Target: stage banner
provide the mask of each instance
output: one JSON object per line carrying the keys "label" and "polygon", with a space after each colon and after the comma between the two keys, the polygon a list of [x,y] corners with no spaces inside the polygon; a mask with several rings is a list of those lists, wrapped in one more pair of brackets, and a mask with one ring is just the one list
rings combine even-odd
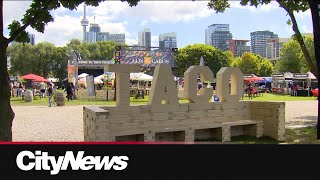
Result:
{"label": "stage banner", "polygon": [[75,80],[77,70],[76,72],[76,66],[72,65],[68,65],[67,69],[68,73],[68,82],[74,82]]}
{"label": "stage banner", "polygon": [[92,76],[86,76],[87,89],[89,97],[90,96],[95,96],[94,80],[94,79],[95,78],[91,75]]}
{"label": "stage banner", "polygon": [[169,51],[153,50],[148,51],[136,50],[121,50],[121,60],[120,58],[121,64],[141,64],[142,67],[153,67],[157,64],[168,64],[172,67],[174,67],[174,57],[173,52]]}

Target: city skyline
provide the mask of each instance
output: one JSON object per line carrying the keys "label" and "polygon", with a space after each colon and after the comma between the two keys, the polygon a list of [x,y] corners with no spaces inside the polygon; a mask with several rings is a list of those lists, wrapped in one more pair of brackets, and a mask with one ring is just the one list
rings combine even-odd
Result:
{"label": "city skyline", "polygon": [[[87,19],[93,24],[93,17],[96,16],[96,23],[100,25],[102,31],[113,33],[125,33],[126,37],[126,43],[129,45],[138,44],[138,32],[145,28],[150,28],[151,34],[151,46],[159,46],[159,35],[168,32],[176,32],[178,41],[176,47],[181,48],[189,44],[200,43],[205,44],[205,29],[212,24],[230,24],[230,31],[233,35],[233,39],[237,39],[250,40],[250,33],[256,31],[261,31],[268,30],[278,34],[279,38],[290,38],[293,34],[292,27],[287,24],[288,17],[283,9],[279,8],[277,3],[273,2],[269,5],[256,7],[242,6],[236,1],[231,1],[231,8],[224,13],[215,14],[214,10],[209,10],[206,5],[208,1],[185,2],[173,1],[160,2],[142,1],[135,7],[129,7],[126,2],[109,1],[100,4],[100,6],[96,7],[87,6]],[[83,4],[77,8],[77,11],[72,11],[62,8],[51,12],[56,21],[47,24],[45,33],[39,33],[29,27],[28,32],[34,34],[37,38],[37,43],[45,41],[51,42],[57,46],[63,46],[73,38],[83,40],[83,28],[80,23],[83,17]],[[6,37],[8,33],[7,26],[14,20],[20,20],[31,2],[26,1],[4,1],[4,24],[5,28],[4,33]],[[296,14],[299,27],[302,33],[312,33],[312,23],[310,11],[302,13]],[[16,9],[16,12],[9,11],[9,7]]]}

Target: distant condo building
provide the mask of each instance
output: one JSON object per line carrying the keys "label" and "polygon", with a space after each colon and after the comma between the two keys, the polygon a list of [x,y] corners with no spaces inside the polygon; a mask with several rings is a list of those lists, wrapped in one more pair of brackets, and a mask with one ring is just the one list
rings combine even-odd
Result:
{"label": "distant condo building", "polygon": [[176,48],[177,46],[177,40],[176,33],[174,32],[170,32],[172,33],[168,33],[160,34],[159,37],[159,48]]}
{"label": "distant condo building", "polygon": [[205,44],[214,46],[215,47],[221,50],[225,51],[230,49],[230,47],[229,43],[232,38],[232,33],[230,33],[229,28],[229,24],[213,24],[209,26],[208,27],[205,31]]}
{"label": "distant condo building", "polygon": [[250,41],[248,40],[235,40],[231,39],[229,42],[230,46],[229,50],[233,53],[234,57],[236,57],[243,56],[241,55],[245,52],[250,52],[250,46],[249,46],[246,44]]}
{"label": "distant condo building", "polygon": [[93,43],[101,41],[110,41],[118,43],[125,43],[125,34],[111,34],[108,32],[101,32],[101,29],[99,25],[95,23],[91,23],[93,24],[90,24],[89,32],[86,32],[86,42],[91,43]]}
{"label": "distant condo building", "polygon": [[271,39],[278,38],[278,35],[273,33],[274,32],[269,31],[265,30],[267,31],[258,31],[252,32],[250,33],[251,37],[251,52],[255,54],[258,54],[265,58],[267,57],[266,48],[267,41]]}
{"label": "distant condo building", "polygon": [[266,58],[267,58],[272,61],[278,60],[280,57],[280,51],[282,50],[284,43],[288,42],[291,39],[287,38],[275,38],[271,39],[268,39],[266,45]]}
{"label": "distant condo building", "polygon": [[30,40],[30,42],[28,42],[32,45],[35,45],[35,35],[33,34],[28,34],[28,36]]}
{"label": "distant condo building", "polygon": [[144,28],[144,30],[139,32],[138,35],[138,45],[140,46],[144,46],[151,47],[151,35],[150,28]]}

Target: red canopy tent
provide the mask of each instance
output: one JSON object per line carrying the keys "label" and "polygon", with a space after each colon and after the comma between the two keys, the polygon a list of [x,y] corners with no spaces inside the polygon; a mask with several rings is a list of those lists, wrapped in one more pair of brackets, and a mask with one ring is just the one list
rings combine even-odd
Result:
{"label": "red canopy tent", "polygon": [[19,77],[26,80],[31,80],[35,82],[48,82],[48,80],[41,76],[40,76],[33,74],[29,74]]}
{"label": "red canopy tent", "polygon": [[245,84],[249,84],[251,82],[263,81],[264,79],[260,77],[255,77],[257,76],[253,77],[244,78],[244,82]]}

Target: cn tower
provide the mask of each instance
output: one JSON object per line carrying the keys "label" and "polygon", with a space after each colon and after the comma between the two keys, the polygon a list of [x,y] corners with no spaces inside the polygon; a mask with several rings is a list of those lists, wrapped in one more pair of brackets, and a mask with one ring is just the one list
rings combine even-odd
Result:
{"label": "cn tower", "polygon": [[81,19],[81,24],[83,27],[83,42],[86,42],[86,26],[88,26],[89,22],[86,18],[86,4],[84,4],[84,15],[82,21]]}

